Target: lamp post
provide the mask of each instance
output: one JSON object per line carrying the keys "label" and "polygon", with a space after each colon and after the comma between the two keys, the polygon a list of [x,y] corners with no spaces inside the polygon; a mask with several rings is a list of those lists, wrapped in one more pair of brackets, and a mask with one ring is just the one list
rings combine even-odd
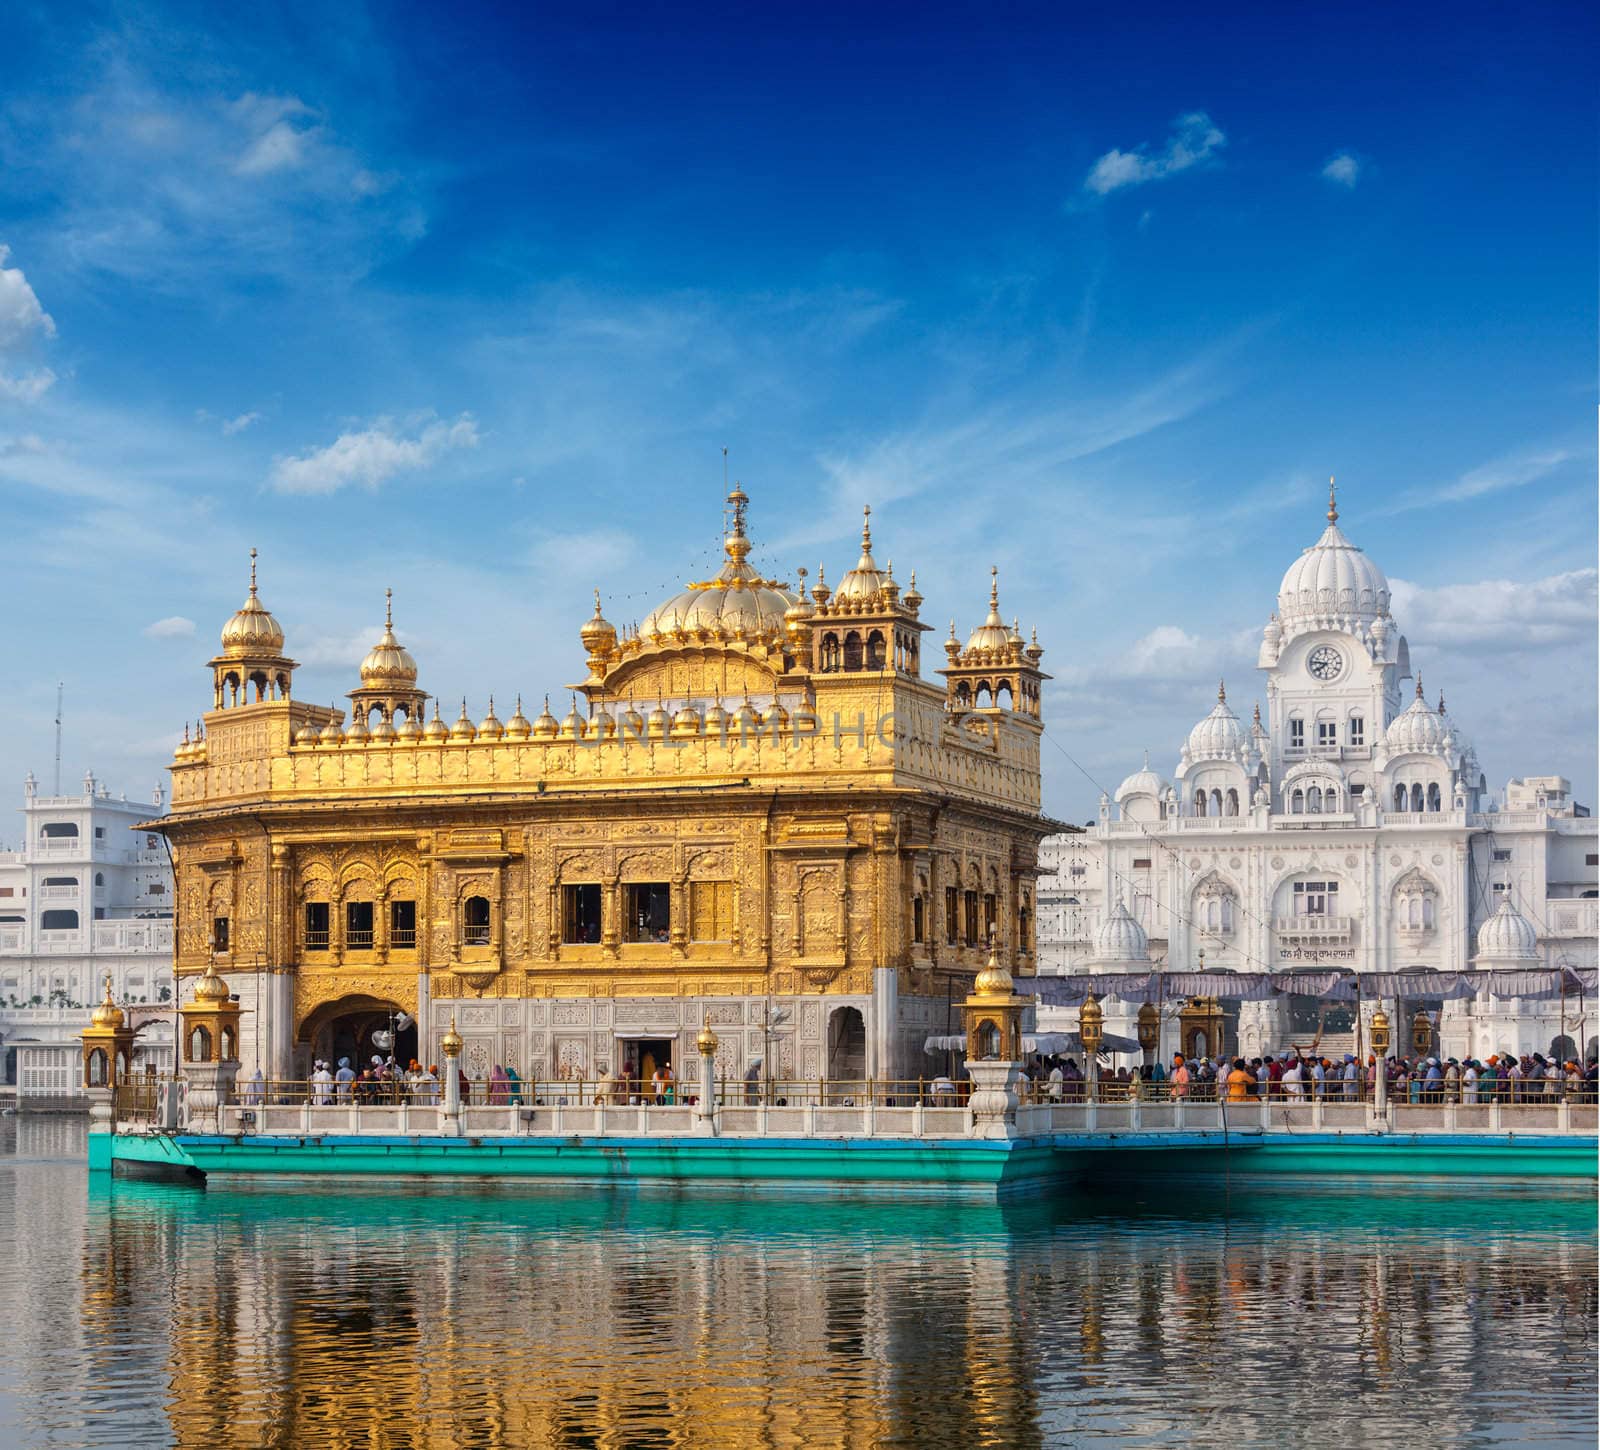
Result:
{"label": "lamp post", "polygon": [[458,1063],[463,1044],[453,1016],[450,1026],[440,1043],[441,1050],[444,1060],[444,1109],[447,1133],[458,1133],[461,1109],[460,1082]]}
{"label": "lamp post", "polygon": [[707,1017],[696,1039],[696,1046],[700,1055],[700,1087],[697,1120],[697,1127],[703,1132],[714,1132],[715,1096],[715,1055],[720,1043]]}
{"label": "lamp post", "polygon": [[1419,1008],[1412,1021],[1412,1042],[1415,1053],[1420,1057],[1428,1055],[1432,1044],[1433,1024],[1425,1008]]}
{"label": "lamp post", "polygon": [[1380,1117],[1387,1117],[1387,1081],[1386,1056],[1390,1043],[1390,1022],[1380,1003],[1370,1019],[1369,1040],[1377,1059],[1374,1085],[1376,1114]]}
{"label": "lamp post", "polygon": [[1137,1017],[1136,1035],[1143,1053],[1144,1077],[1148,1081],[1159,1047],[1160,1027],[1160,1013],[1156,1006],[1147,1001],[1140,1007]]}
{"label": "lamp post", "polygon": [[1085,1051],[1089,1100],[1094,1103],[1098,1098],[1098,1053],[1103,1037],[1103,1010],[1094,995],[1090,993],[1080,1009],[1079,1036]]}

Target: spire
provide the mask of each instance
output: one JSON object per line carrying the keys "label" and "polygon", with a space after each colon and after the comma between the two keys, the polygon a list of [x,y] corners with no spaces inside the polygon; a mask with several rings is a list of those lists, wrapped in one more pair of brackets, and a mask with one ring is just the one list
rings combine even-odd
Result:
{"label": "spire", "polygon": [[1443,717],[1446,713],[1445,696],[1443,691],[1441,690],[1439,697],[1438,713]]}
{"label": "spire", "polygon": [[1253,722],[1255,727],[1259,729],[1261,726],[1261,715],[1259,701],[1255,701],[1253,712]]}
{"label": "spire", "polygon": [[750,546],[746,531],[745,515],[749,499],[736,481],[726,500],[730,514],[725,539],[725,551],[730,559],[737,563],[742,562],[750,553]]}
{"label": "spire", "polygon": [[392,631],[392,589],[387,587],[385,591],[386,599],[386,631]]}
{"label": "spire", "polygon": [[1330,524],[1336,524],[1338,517],[1334,476],[1330,476],[1329,483],[1329,498],[1327,519]]}
{"label": "spire", "polygon": [[1225,680],[1219,679],[1218,702],[1225,705],[1226,701]]}
{"label": "spire", "polygon": [[255,598],[257,594],[257,549],[253,546],[250,550],[250,578],[249,593],[251,598]]}
{"label": "spire", "polygon": [[990,609],[992,613],[998,615],[998,573],[997,566],[991,565],[991,584]]}
{"label": "spire", "polygon": [[1424,696],[1424,688],[1422,674],[1419,668],[1416,679],[1415,692],[1415,696],[1417,700],[1423,700]]}
{"label": "spire", "polygon": [[863,554],[870,554],[871,550],[870,519],[871,510],[870,505],[864,505],[863,510],[862,548]]}

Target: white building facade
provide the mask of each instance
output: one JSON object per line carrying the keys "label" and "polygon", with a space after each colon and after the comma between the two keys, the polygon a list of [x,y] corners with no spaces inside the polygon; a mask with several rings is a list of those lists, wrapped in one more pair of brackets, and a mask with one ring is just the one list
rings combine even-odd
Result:
{"label": "white building facade", "polygon": [[[5,1082],[15,1084],[21,1097],[70,1097],[78,1093],[79,1035],[102,996],[108,973],[114,995],[139,1027],[135,1063],[171,1064],[172,1029],[158,1009],[172,1000],[172,875],[162,839],[130,828],[151,815],[151,803],[115,798],[91,773],[84,776],[82,794],[42,797],[31,774],[25,781],[21,849],[0,851],[0,1042]],[[160,810],[163,792],[157,787],[153,801]]]}
{"label": "white building facade", "polygon": [[[1259,647],[1267,708],[1242,721],[1219,688],[1215,705],[1183,742],[1170,781],[1145,764],[1102,801],[1095,825],[1043,843],[1038,897],[1039,972],[1195,970],[1389,973],[1595,966],[1600,852],[1596,823],[1559,775],[1515,779],[1492,800],[1474,751],[1440,696],[1430,702],[1391,607],[1383,571],[1341,533],[1331,492],[1326,530],[1287,570]],[[1595,1047],[1596,1003],[1574,999],[1536,1000],[1482,996],[1437,1004],[1439,1049],[1457,1057],[1505,1051],[1590,1055]],[[1241,1002],[1231,1047],[1252,1056],[1290,1046],[1289,1001]],[[1127,1033],[1138,1004],[1107,1002],[1106,1029]],[[1169,1054],[1177,1040],[1169,1023],[1161,1050]]]}

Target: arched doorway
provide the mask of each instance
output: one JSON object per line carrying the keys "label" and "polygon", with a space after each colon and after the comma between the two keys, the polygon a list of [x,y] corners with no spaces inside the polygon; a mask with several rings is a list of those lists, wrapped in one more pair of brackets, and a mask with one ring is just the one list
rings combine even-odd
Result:
{"label": "arched doorway", "polygon": [[1548,1055],[1559,1063],[1563,1063],[1577,1057],[1577,1044],[1571,1036],[1563,1034],[1553,1039],[1551,1043]]}
{"label": "arched doorway", "polygon": [[866,1077],[866,1044],[864,1020],[860,1010],[854,1006],[835,1009],[830,1015],[828,1026],[827,1077],[831,1080],[860,1080]]}
{"label": "arched doorway", "polygon": [[[418,1053],[417,1025],[408,1019],[408,1026],[398,1027],[402,1009],[394,1002],[364,994],[354,994],[317,1006],[300,1024],[295,1043],[296,1075],[309,1076],[313,1060],[323,1060],[336,1067],[340,1058],[349,1058],[352,1067],[359,1071],[369,1065],[373,1055],[385,1059],[392,1055],[403,1069]],[[386,1036],[393,1029],[393,1047],[385,1050]]]}

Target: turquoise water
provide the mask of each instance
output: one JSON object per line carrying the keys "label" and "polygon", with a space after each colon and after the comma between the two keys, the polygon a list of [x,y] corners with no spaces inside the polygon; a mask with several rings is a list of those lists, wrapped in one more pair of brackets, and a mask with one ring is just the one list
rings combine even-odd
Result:
{"label": "turquoise water", "polygon": [[0,1444],[8,1446],[859,1446],[1360,1446],[1595,1445],[1597,1256],[1594,1199],[1340,1185],[1127,1188],[1014,1207],[756,1198],[741,1200],[455,1188],[418,1194],[336,1186],[242,1192],[86,1183],[82,1119],[10,1118],[0,1122],[0,1308],[9,1334],[0,1361]]}

